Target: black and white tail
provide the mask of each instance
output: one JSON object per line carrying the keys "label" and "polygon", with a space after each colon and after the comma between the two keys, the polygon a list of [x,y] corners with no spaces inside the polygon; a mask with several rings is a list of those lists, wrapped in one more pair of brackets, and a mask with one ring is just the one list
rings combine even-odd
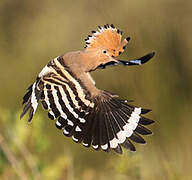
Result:
{"label": "black and white tail", "polygon": [[138,108],[130,105],[125,101],[121,100],[116,96],[104,91],[103,94],[95,98],[94,101],[95,106],[89,113],[85,118],[86,122],[83,126],[80,125],[81,131],[76,132],[72,133],[72,138],[73,136],[76,142],[82,142],[84,146],[92,146],[96,150],[102,149],[107,152],[111,149],[115,150],[116,152],[121,154],[122,152],[121,146],[128,149],[132,151],[136,150],[134,146],[131,141],[138,143],[144,144],[145,140],[139,135],[148,135],[152,133],[152,132],[143,126],[153,123],[154,121],[143,117],[142,115],[150,111],[150,110]]}
{"label": "black and white tail", "polygon": [[154,121],[141,116],[151,110],[149,110],[140,108],[129,105],[126,101],[122,100],[117,96],[105,91],[101,91],[99,95],[92,97],[84,86],[80,79],[78,79],[62,61],[62,57],[58,57],[53,60],[42,70],[37,79],[36,82],[29,87],[27,92],[23,99],[24,109],[21,115],[21,119],[29,110],[29,117],[28,122],[31,122],[40,100],[45,110],[48,110],[48,117],[53,120],[56,120],[55,124],[58,129],[62,130],[64,135],[72,138],[74,142],[81,143],[86,147],[92,146],[95,150],[101,149],[107,152],[111,149],[118,153],[122,153],[121,145],[122,146],[133,151],[137,150],[131,141],[144,144],[145,140],[140,136],[151,134],[151,131],[144,127],[154,122]]}

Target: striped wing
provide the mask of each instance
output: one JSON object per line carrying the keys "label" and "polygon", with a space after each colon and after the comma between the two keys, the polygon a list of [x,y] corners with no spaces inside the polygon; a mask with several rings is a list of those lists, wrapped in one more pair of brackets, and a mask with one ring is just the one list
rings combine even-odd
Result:
{"label": "striped wing", "polygon": [[29,87],[27,92],[23,99],[23,104],[25,104],[21,119],[29,109],[29,121],[30,123],[37,108],[39,102],[40,100],[45,110],[48,110],[48,117],[53,120],[57,119],[55,123],[58,129],[62,129],[65,136],[71,137],[76,142],[81,143],[85,146],[88,147],[92,146],[95,150],[101,149],[108,152],[111,148],[118,153],[122,153],[121,145],[135,152],[135,148],[131,141],[134,141],[138,143],[145,143],[145,141],[139,134],[146,135],[152,133],[142,125],[147,125],[155,122],[141,116],[141,114],[147,113],[149,110],[133,107],[120,99],[116,96],[104,91],[98,97],[91,98],[89,92],[84,89],[79,79],[75,77],[65,65],[61,56],[53,60],[42,70],[34,84]]}

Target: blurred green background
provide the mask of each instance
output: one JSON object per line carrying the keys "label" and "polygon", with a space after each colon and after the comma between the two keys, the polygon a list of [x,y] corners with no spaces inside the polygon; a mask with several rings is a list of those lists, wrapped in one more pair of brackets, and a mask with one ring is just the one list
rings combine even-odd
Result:
{"label": "blurred green background", "polygon": [[[172,0],[144,0],[140,1],[122,0],[91,1],[87,0],[77,1],[61,1],[44,0],[40,1],[22,0],[0,0],[0,7],[0,100],[0,179],[44,179],[85,180],[160,180],[164,179],[173,180],[192,180],[192,164],[192,135],[191,131],[192,123],[192,73],[192,40],[191,36],[192,30],[192,1]],[[96,71],[91,74],[97,82],[97,87],[119,94],[122,98],[133,99],[133,104],[154,110],[147,116],[157,122],[149,128],[154,132],[154,136],[146,137],[148,144],[144,146],[136,144],[137,152],[133,153],[125,151],[122,156],[112,153],[96,152],[90,148],[88,149],[75,143],[69,138],[64,137],[60,131],[56,129],[54,122],[48,119],[47,114],[40,106],[31,124],[27,125],[27,118],[20,120],[19,115],[22,110],[21,102],[26,89],[34,80],[43,67],[53,58],[69,51],[83,49],[84,40],[91,31],[96,29],[97,25],[103,25],[107,23],[112,23],[123,31],[125,37],[130,36],[131,40],[125,52],[121,55],[121,59],[128,59],[141,56],[153,50],[157,51],[155,57],[145,65],[138,67],[116,67]]]}

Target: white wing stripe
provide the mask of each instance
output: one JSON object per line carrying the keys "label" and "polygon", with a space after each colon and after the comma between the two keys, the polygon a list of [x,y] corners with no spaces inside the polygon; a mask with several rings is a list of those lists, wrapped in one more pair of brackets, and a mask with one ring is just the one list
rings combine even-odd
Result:
{"label": "white wing stripe", "polygon": [[60,113],[61,117],[64,117],[62,118],[67,119],[67,115],[64,113],[60,104],[59,101],[56,91],[53,86],[54,85],[51,85],[52,93],[55,104],[57,108]]}
{"label": "white wing stripe", "polygon": [[37,110],[38,102],[35,94],[36,82],[35,82],[32,87],[32,91],[31,100],[31,104],[33,108],[34,112],[33,110],[33,114],[35,114],[36,108]]}
{"label": "white wing stripe", "polygon": [[58,86],[60,87],[58,87],[60,92],[62,95],[62,99],[70,113],[73,114],[74,117],[78,119],[79,118],[78,114],[74,111],[73,107],[70,106],[69,102],[65,93],[62,87]]}

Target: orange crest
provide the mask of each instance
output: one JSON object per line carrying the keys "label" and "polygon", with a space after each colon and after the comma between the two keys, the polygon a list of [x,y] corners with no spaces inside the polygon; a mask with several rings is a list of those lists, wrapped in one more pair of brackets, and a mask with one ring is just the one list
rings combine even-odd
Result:
{"label": "orange crest", "polygon": [[125,49],[127,44],[130,39],[129,37],[125,39],[121,42],[122,33],[123,32],[116,28],[115,28],[113,24],[109,25],[107,24],[102,27],[98,26],[98,31],[92,31],[92,35],[90,35],[85,39],[86,43],[86,47],[85,45],[86,50],[91,50],[96,48],[100,48],[104,50],[112,57],[116,57],[120,55],[124,50]]}

